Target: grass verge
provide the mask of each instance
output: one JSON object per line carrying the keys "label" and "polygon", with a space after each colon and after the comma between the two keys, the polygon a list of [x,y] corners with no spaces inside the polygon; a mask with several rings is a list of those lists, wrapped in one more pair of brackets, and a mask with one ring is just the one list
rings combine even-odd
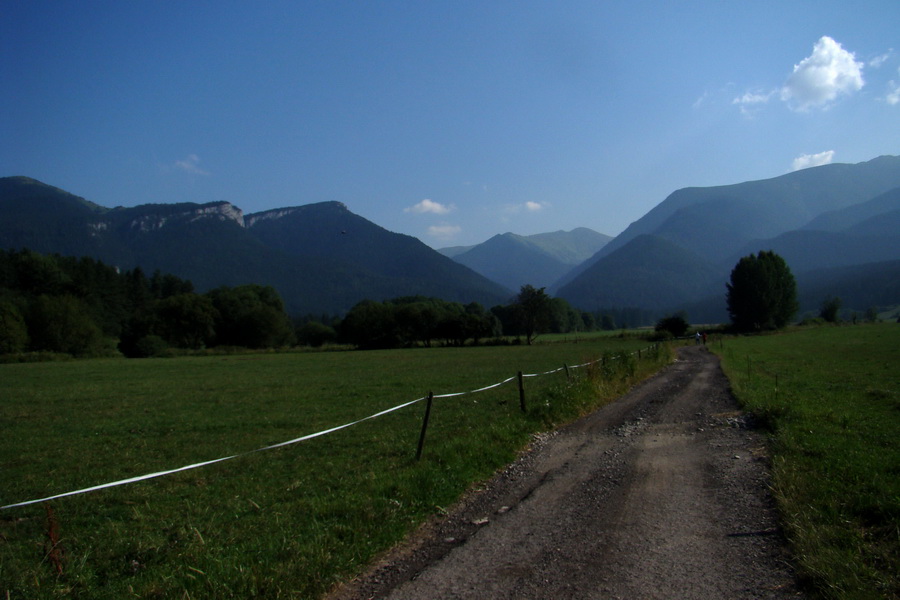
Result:
{"label": "grass verge", "polygon": [[634,357],[631,353],[647,345],[643,340],[599,337],[564,343],[478,348],[444,348],[375,352],[259,354],[139,360],[99,360],[3,365],[4,397],[0,407],[0,505],[21,501],[249,451],[353,421],[424,395],[473,390],[505,379],[519,372],[536,373],[607,357],[595,366],[526,379],[526,413],[521,411],[515,382],[482,393],[435,400],[421,461],[414,460],[424,409],[423,402],[315,439],[147,481],[0,512],[0,592],[10,598],[248,598],[315,598],[364,567],[372,558],[515,457],[535,433],[569,421],[616,396],[672,359],[669,349]]}
{"label": "grass verge", "polygon": [[893,323],[793,330],[785,334],[729,339],[716,346],[735,393],[746,409],[761,418],[771,431],[773,485],[786,533],[800,573],[814,594],[827,598],[900,598],[900,372],[900,326]]}

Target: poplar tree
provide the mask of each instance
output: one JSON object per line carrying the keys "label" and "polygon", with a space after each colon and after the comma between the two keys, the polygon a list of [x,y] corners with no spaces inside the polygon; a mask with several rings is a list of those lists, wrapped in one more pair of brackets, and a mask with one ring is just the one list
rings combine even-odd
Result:
{"label": "poplar tree", "polygon": [[798,309],[796,282],[787,264],[782,257],[772,251],[760,251],[759,253],[741,258],[731,273],[730,282],[726,284],[728,313],[736,330],[746,332],[784,328],[796,313]]}

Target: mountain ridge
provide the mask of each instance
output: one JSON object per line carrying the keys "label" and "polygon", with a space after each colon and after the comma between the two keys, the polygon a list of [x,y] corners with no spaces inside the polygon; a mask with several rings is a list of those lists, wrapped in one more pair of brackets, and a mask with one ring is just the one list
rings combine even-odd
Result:
{"label": "mountain ridge", "polygon": [[[158,269],[191,280],[201,291],[224,285],[251,283],[271,285],[280,293],[292,314],[339,314],[363,299],[382,300],[397,296],[416,295],[435,296],[449,301],[478,302],[489,305],[506,301],[512,292],[442,255],[412,237],[388,231],[349,211],[341,202],[325,202],[244,215],[240,208],[226,201],[206,203],[149,204],[132,207],[105,208],[31,178],[0,178],[0,245],[13,249],[28,248],[38,252],[91,257],[125,269],[138,266],[147,271]],[[354,248],[343,253],[336,251],[341,245]]]}
{"label": "mountain ridge", "polygon": [[[571,271],[553,286],[550,291],[581,309],[596,305],[601,286],[613,282],[619,289],[617,300],[634,302],[636,307],[660,307],[640,295],[647,273],[629,273],[619,269],[611,281],[609,271],[624,260],[617,252],[635,252],[632,242],[647,234],[666,241],[676,248],[694,253],[696,260],[679,266],[682,275],[689,278],[713,265],[714,271],[704,295],[724,298],[724,286],[731,268],[743,256],[763,250],[773,250],[783,256],[796,275],[815,270],[820,273],[900,259],[900,239],[895,233],[900,224],[900,156],[883,156],[862,163],[823,165],[765,180],[707,188],[685,188],[677,190],[589,259]],[[681,286],[662,266],[662,261],[646,266],[658,280],[657,297],[669,299],[667,310],[677,310],[680,305],[705,305],[703,289],[698,289],[693,298],[683,296]],[[817,290],[829,289],[822,276],[816,278]],[[837,283],[830,294],[839,295]],[[809,295],[801,291],[801,296],[809,303]],[[697,317],[703,319],[712,313],[705,312]],[[596,280],[604,272],[605,282]]]}
{"label": "mountain ridge", "polygon": [[[871,160],[855,164],[837,163],[809,168],[770,178],[720,186],[682,188],[674,192],[599,251],[601,257],[623,245],[633,237],[641,233],[653,233],[663,237],[680,236],[680,242],[689,246],[705,243],[700,239],[709,235],[700,224],[691,228],[690,218],[698,215],[697,206],[702,203],[705,215],[714,212],[715,208],[737,202],[741,209],[756,209],[748,212],[758,215],[761,208],[770,216],[763,225],[758,218],[752,220],[749,224],[760,229],[759,234],[724,240],[725,248],[732,250],[741,243],[756,238],[769,238],[804,225],[820,214],[867,201],[900,185],[900,156],[881,156]],[[667,223],[676,213],[680,215],[668,228]]]}
{"label": "mountain ridge", "polygon": [[[65,191],[26,177],[0,178],[0,246],[96,258],[123,267],[157,268],[194,281],[199,288],[246,283],[269,283],[282,293],[291,312],[339,314],[360,300],[419,295],[490,305],[507,302],[524,283],[546,288],[578,309],[630,308],[664,311],[720,304],[730,270],[741,256],[769,249],[783,255],[800,282],[815,282],[815,290],[828,290],[828,273],[835,273],[834,296],[844,289],[858,298],[884,298],[895,288],[882,283],[900,256],[900,156],[883,156],[861,163],[824,165],[768,179],[708,188],[696,187],[678,189],[614,239],[585,227],[528,236],[506,232],[473,247],[431,249],[415,237],[387,231],[334,201],[279,208],[248,214],[229,202],[160,204],[107,208]],[[853,292],[866,278],[852,277],[853,268],[869,274],[882,291]],[[721,313],[721,308],[699,310],[698,318]],[[809,299],[809,290],[800,290],[800,297]]]}

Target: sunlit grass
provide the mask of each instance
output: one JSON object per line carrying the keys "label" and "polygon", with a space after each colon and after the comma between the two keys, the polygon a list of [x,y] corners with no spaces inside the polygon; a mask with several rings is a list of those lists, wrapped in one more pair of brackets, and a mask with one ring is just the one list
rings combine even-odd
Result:
{"label": "sunlit grass", "polygon": [[772,465],[775,490],[786,531],[799,568],[815,592],[830,598],[890,598],[900,596],[900,372],[900,325],[887,324],[813,328],[780,335],[730,339],[719,348],[735,392],[748,409],[762,418],[772,430]]}
{"label": "sunlit grass", "polygon": [[[0,504],[12,503],[235,454],[238,458],[156,479],[50,501],[59,532],[58,559],[48,554],[46,509],[40,504],[0,511],[0,594],[31,598],[81,597],[100,598],[144,597],[315,598],[401,538],[423,520],[456,500],[465,490],[514,458],[537,430],[570,420],[602,402],[600,391],[612,397],[671,358],[667,351],[640,361],[625,356],[648,343],[607,337],[575,342],[486,348],[439,348],[398,351],[236,355],[138,360],[97,360],[0,366],[5,390],[0,412],[5,434],[0,439]],[[515,382],[478,394],[435,399],[421,462],[414,460],[425,406],[423,402],[312,440],[263,452],[253,450],[347,423],[426,395],[473,390],[523,372],[538,373],[595,359],[607,352],[609,369],[579,369],[526,379],[527,414],[521,411]]]}

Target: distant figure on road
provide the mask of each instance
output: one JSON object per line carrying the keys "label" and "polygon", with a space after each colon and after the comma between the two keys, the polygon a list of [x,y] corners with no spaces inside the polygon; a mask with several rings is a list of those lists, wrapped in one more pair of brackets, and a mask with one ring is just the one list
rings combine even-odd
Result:
{"label": "distant figure on road", "polygon": [[704,332],[702,334],[702,342],[704,346],[707,344],[707,334],[708,333]]}
{"label": "distant figure on road", "polygon": [[695,344],[698,345],[701,343],[701,336],[700,332],[697,332],[695,335]]}

